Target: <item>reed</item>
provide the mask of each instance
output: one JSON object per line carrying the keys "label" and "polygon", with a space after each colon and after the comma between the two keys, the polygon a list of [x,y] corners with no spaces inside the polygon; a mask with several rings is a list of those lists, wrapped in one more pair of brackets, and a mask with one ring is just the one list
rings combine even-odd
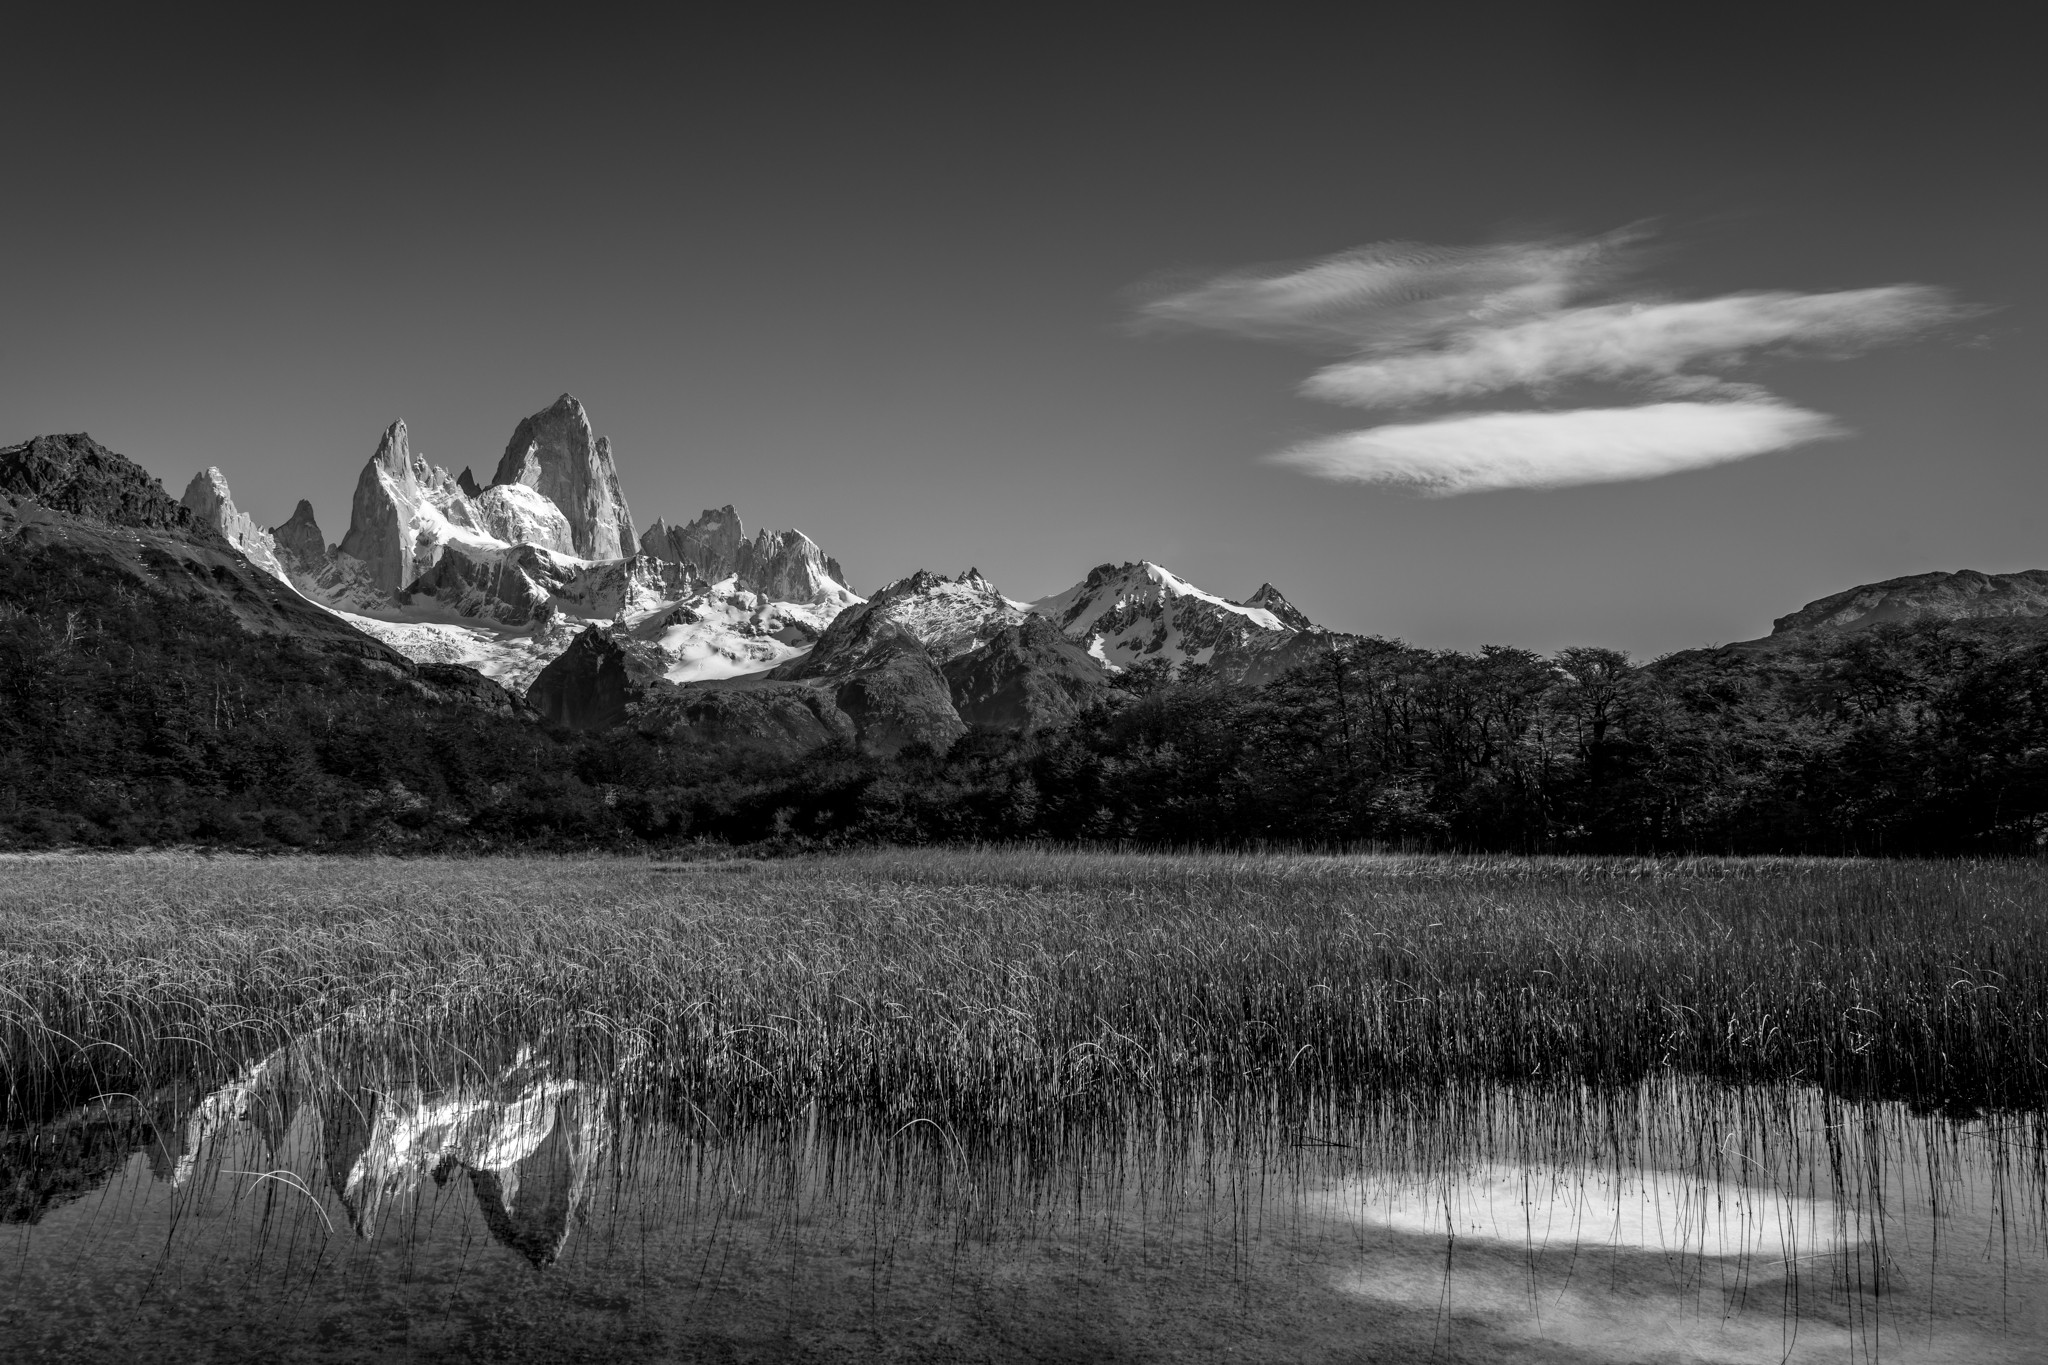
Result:
{"label": "reed", "polygon": [[710,1111],[767,1115],[811,1109],[1006,1133],[1195,1094],[1298,1116],[1388,1089],[1455,1082],[1620,1090],[1666,1074],[1737,1085],[1792,1084],[1960,1115],[2041,1109],[2048,1096],[2048,868],[2038,863],[1165,855],[1012,849],[894,851],[767,864],[548,859],[461,861],[72,856],[0,863],[0,1054],[9,1123],[36,1119],[86,1094],[134,1088],[171,1072],[215,1073],[318,1027],[362,1029],[431,1054],[493,1036],[547,1037],[573,1052],[634,1056],[647,1085]]}

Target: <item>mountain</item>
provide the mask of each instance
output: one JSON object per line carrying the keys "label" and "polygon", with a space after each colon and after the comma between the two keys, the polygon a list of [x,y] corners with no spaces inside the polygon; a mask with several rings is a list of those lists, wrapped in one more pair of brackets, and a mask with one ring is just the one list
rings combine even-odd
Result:
{"label": "mountain", "polygon": [[1118,670],[1155,658],[1177,664],[1207,664],[1226,672],[1242,672],[1260,655],[1315,627],[1270,584],[1262,586],[1255,603],[1240,604],[1200,590],[1155,563],[1142,561],[1119,565],[1103,564],[1072,588],[1030,603],[1030,611],[1047,617],[1107,668]]}
{"label": "mountain", "polygon": [[564,514],[572,534],[572,545],[565,548],[588,560],[617,560],[628,556],[636,542],[631,514],[622,493],[608,438],[595,437],[583,405],[566,392],[547,408],[519,422],[492,479],[492,487],[523,486],[536,492]]}
{"label": "mountain", "polygon": [[1810,602],[1796,612],[1776,619],[1770,636],[1756,643],[1774,642],[1821,633],[1837,633],[1867,629],[1882,624],[1928,620],[2033,622],[2048,630],[2048,569],[1999,574],[1965,570],[1917,574],[1856,587]]}
{"label": "mountain", "polygon": [[608,440],[593,436],[583,405],[568,394],[519,423],[490,487],[479,487],[469,468],[453,477],[413,449],[403,420],[387,427],[358,477],[348,529],[337,544],[326,545],[311,506],[302,502],[286,523],[266,533],[235,512],[225,478],[211,469],[194,478],[195,506],[253,561],[285,578],[304,596],[415,661],[468,665],[520,692],[588,625],[624,626],[672,682],[763,672],[803,653],[842,609],[862,600],[845,586],[839,564],[801,531],[760,531],[748,538],[733,508],[706,514],[674,535],[658,520],[638,553]]}
{"label": "mountain", "polygon": [[864,599],[850,589],[841,563],[801,530],[749,530],[730,503],[679,525],[657,517],[637,539],[610,445],[572,394],[519,421],[487,487],[466,467],[454,476],[415,449],[402,419],[385,427],[358,476],[345,533],[329,544],[308,502],[270,531],[239,510],[218,467],[195,474],[181,504],[159,503],[83,437],[44,438],[7,451],[18,484],[95,509],[204,534],[289,592],[263,591],[417,666],[468,667],[531,699],[541,715],[568,729],[602,729],[627,721],[781,750],[837,738],[883,753],[920,741],[942,747],[970,729],[1028,734],[1059,723],[1101,692],[1110,675],[1144,659],[1208,664],[1230,676],[1264,680],[1315,628],[1268,583],[1243,605],[1203,592],[1152,563],[1101,566],[1071,591],[1032,604],[1006,597],[975,569],[951,578],[920,570]]}

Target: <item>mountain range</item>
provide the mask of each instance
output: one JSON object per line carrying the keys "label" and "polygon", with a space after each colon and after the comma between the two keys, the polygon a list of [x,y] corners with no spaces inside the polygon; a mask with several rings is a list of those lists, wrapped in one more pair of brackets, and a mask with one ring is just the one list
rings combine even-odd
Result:
{"label": "mountain range", "polygon": [[[1118,674],[1145,664],[1200,665],[1231,681],[1266,682],[1332,640],[1268,582],[1240,601],[1205,591],[1149,560],[1097,566],[1066,590],[1031,602],[1009,598],[974,568],[950,577],[922,570],[860,596],[838,561],[800,530],[748,532],[731,504],[636,530],[609,439],[595,434],[584,406],[568,394],[518,423],[486,485],[468,467],[453,475],[412,450],[403,420],[386,426],[357,480],[345,533],[331,544],[305,500],[283,524],[265,529],[239,510],[219,468],[199,470],[176,500],[134,463],[82,435],[40,437],[0,451],[0,540],[63,544],[146,578],[219,599],[247,632],[291,634],[401,673],[413,684],[576,729],[601,730],[631,720],[644,733],[794,754],[836,738],[885,755],[917,742],[942,748],[971,731],[1026,735],[1062,723]],[[2001,575],[1965,571],[1899,578],[1823,598],[1777,621],[1771,636],[1735,647],[1763,650],[1796,638],[1910,619],[2048,621],[2048,570]]]}

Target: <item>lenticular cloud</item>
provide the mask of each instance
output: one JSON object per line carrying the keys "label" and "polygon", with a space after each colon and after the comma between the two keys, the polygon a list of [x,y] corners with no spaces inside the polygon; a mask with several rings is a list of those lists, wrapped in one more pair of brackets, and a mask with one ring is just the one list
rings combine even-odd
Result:
{"label": "lenticular cloud", "polygon": [[1384,425],[1311,442],[1271,457],[1273,462],[1327,478],[1394,486],[1440,496],[1513,487],[1552,487],[1653,477],[1732,461],[1844,433],[1832,419],[1779,401],[1758,386],[1725,378],[1728,368],[1764,357],[1849,357],[1981,313],[1935,288],[1909,284],[1822,293],[1750,292],[1683,301],[1620,291],[1638,263],[1644,232],[1630,228],[1604,237],[1450,249],[1400,242],[1378,244],[1302,266],[1226,273],[1158,293],[1137,310],[1140,327],[1202,330],[1339,348],[1349,357],[1316,371],[1301,386],[1307,396],[1361,408],[1398,409],[1466,400],[1519,388],[1541,399],[1569,382],[1620,385],[1653,400],[1638,406],[1550,411],[1489,411]]}
{"label": "lenticular cloud", "polygon": [[1666,402],[1633,407],[1560,411],[1507,411],[1462,415],[1418,423],[1386,425],[1310,442],[1269,457],[1272,462],[1327,479],[1385,485],[1436,497],[1510,488],[1546,488],[1651,478],[1716,465],[1847,433],[1830,417],[1772,400],[1726,402]]}

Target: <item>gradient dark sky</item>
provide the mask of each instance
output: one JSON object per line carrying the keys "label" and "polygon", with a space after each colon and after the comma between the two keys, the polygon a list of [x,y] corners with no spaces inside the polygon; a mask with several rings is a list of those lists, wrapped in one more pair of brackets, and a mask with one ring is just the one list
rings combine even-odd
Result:
{"label": "gradient dark sky", "polygon": [[[2048,103],[2015,7],[1945,7],[1887,28],[1874,8],[1762,10],[1615,5],[1453,9],[1395,22],[1262,7],[1201,23],[1174,9],[818,18],[806,9],[650,29],[558,9],[545,23],[357,9],[324,22],[117,16],[11,30],[0,137],[0,441],[85,429],[180,489],[196,468],[218,463],[244,510],[273,525],[309,496],[330,539],[345,531],[350,490],[384,423],[401,416],[430,460],[488,474],[518,418],[571,390],[613,441],[637,523],[733,501],[749,525],[802,526],[844,562],[861,591],[916,568],[980,567],[1014,597],[1058,591],[1101,561],[1149,558],[1230,597],[1272,580],[1321,623],[1435,645],[1608,643],[1644,654],[1765,633],[1772,617],[1853,583],[1931,569],[2048,567],[2047,350],[2038,321],[2048,288]],[[1933,283],[2000,310],[1954,342],[1769,368],[1773,391],[1847,422],[1856,437],[1650,482],[1433,500],[1320,482],[1257,462],[1277,446],[1360,423],[1295,395],[1302,355],[1227,339],[1131,337],[1124,327],[1133,285],[1164,272],[1317,256],[1388,238],[1467,244],[1532,233],[1598,233],[1647,218],[1660,224],[1656,283],[1676,293]]]}

